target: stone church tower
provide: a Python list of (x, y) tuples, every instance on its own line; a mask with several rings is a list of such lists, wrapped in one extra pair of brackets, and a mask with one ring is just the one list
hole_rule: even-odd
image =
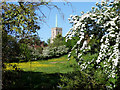
[(51, 43), (53, 43), (53, 39), (59, 34), (63, 35), (62, 34), (62, 28), (58, 27), (57, 20), (57, 14), (56, 16), (56, 27), (52, 28), (51, 31), (52, 35), (51, 36)]

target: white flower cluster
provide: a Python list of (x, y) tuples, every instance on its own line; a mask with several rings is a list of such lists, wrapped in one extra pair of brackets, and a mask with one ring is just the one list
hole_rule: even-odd
[[(101, 48), (99, 54), (99, 55), (96, 61), (98, 65), (99, 63), (104, 61), (105, 62), (104, 67), (106, 67), (111, 68), (112, 72), (109, 76), (110, 78), (110, 75), (113, 79), (115, 76), (114, 76), (116, 72), (115, 72), (114, 68), (115, 69), (118, 64), (118, 57), (119, 57), (118, 55), (119, 51), (118, 47), (120, 43), (118, 42), (120, 42), (119, 39), (119, 35), (118, 31), (119, 31), (118, 25), (120, 24), (116, 23), (116, 22), (120, 20), (120, 15), (119, 17), (117, 13), (114, 12), (116, 11), (112, 11), (112, 7), (109, 7), (109, 11), (108, 9), (103, 15), (105, 15), (105, 16), (104, 20), (109, 19), (104, 23), (102, 24), (105, 26), (103, 26), (106, 30), (107, 31), (106, 35), (103, 36), (101, 40), (102, 44), (101, 43)], [(108, 63), (109, 61), (109, 65)], [(109, 74), (109, 71), (108, 72)]]
[(49, 57), (48, 58), (50, 57), (59, 56), (67, 53), (68, 51), (68, 47), (67, 49), (65, 45), (62, 46), (56, 47), (51, 48), (49, 47), (44, 48), (43, 51), (43, 57), (47, 57), (45, 58)]
[[(71, 22), (73, 26), (66, 36), (66, 40), (71, 39), (75, 36), (80, 38), (77, 42), (72, 49), (72, 51), (74, 50), (76, 51), (76, 55), (78, 55), (78, 59), (81, 60), (82, 56), (82, 52), (86, 50), (87, 48), (86, 47), (88, 43), (85, 41), (86, 35), (87, 34), (89, 35), (91, 41), (96, 35), (95, 34), (98, 34), (99, 37), (99, 33), (104, 33), (103, 36), (101, 36), (100, 40), (101, 44), (100, 51), (98, 57), (96, 61), (96, 64), (98, 64), (98, 68), (102, 67), (100, 65), (101, 61), (103, 63), (103, 67), (105, 71), (105, 72), (110, 73), (109, 77), (107, 78), (113, 77), (111, 78), (115, 78), (116, 68), (118, 64), (118, 60), (119, 56), (118, 55), (119, 51), (120, 37), (119, 32), (120, 34), (120, 27), (119, 29), (120, 21), (120, 15), (118, 15), (119, 13), (117, 13), (117, 8), (119, 8), (118, 3), (119, 5), (119, 1), (114, 0), (116, 2), (107, 4), (109, 3), (102, 1), (102, 3), (101, 4), (97, 3), (95, 4), (98, 6), (102, 5), (100, 9), (93, 7), (92, 10), (94, 11), (84, 14), (82, 11), (82, 16), (80, 16), (74, 15), (76, 16), (71, 15), (71, 20), (69, 17), (70, 24)], [(81, 68), (81, 70), (85, 69), (89, 66), (87, 64), (91, 63), (92, 61), (88, 63), (85, 63), (79, 64)], [(91, 32), (92, 33), (86, 33), (87, 31)], [(97, 31), (99, 32), (97, 33), (93, 33)], [(88, 27), (92, 27), (93, 28), (88, 28)], [(70, 52), (69, 57), (71, 54)]]

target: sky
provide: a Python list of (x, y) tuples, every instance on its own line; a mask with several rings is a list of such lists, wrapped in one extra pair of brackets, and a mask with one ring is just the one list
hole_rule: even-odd
[[(67, 32), (68, 32), (71, 27), (72, 29), (72, 25), (69, 23), (68, 18), (70, 18), (70, 15), (81, 15), (80, 12), (83, 11), (85, 12), (90, 11), (92, 6), (96, 6), (95, 5), (96, 2), (71, 2), (71, 4), (66, 4), (63, 2), (52, 2), (52, 4), (56, 5), (62, 10), (60, 11), (64, 14), (59, 13), (61, 12), (59, 11), (55, 8), (52, 8), (51, 10), (46, 7), (42, 6), (44, 7), (41, 7), (41, 9), (44, 13), (46, 17), (44, 20), (45, 20), (45, 23), (38, 23), (40, 26), (41, 27), (39, 31), (38, 30), (38, 35), (39, 35), (41, 40), (47, 42), (48, 39), (51, 38), (51, 28), (55, 27), (56, 19), (56, 15), (57, 13), (58, 23), (58, 27), (61, 27), (62, 29), (62, 36), (65, 36)], [(41, 13), (37, 11), (35, 12), (38, 13), (40, 15)], [(64, 15), (64, 18), (61, 16)]]

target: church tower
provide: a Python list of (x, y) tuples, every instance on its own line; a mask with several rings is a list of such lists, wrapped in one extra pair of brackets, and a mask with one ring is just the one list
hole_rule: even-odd
[(56, 27), (52, 28), (51, 31), (52, 35), (51, 36), (51, 43), (53, 43), (53, 39), (59, 34), (63, 35), (62, 34), (62, 28), (58, 27), (57, 18), (57, 14), (56, 16)]

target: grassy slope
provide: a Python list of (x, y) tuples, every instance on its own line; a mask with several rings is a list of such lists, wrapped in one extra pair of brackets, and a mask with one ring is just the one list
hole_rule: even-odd
[[(67, 55), (63, 56), (59, 58), (57, 58), (46, 60), (41, 60), (28, 62), (16, 63), (6, 63), (7, 67), (6, 69), (8, 70), (2, 74), (3, 76), (3, 87), (4, 89), (2, 90), (15, 90), (13, 89), (21, 90), (22, 88), (26, 90), (34, 90), (38, 89), (37, 90), (49, 88), (50, 90), (54, 90), (58, 89), (57, 87), (59, 82), (60, 82), (61, 77), (59, 76), (62, 74), (66, 74), (64, 73), (70, 72), (74, 70), (73, 66), (75, 65), (73, 64), (77, 64), (73, 58), (69, 61), (67, 59)], [(13, 66), (10, 65), (18, 65), (16, 66), (24, 71), (11, 71), (13, 70)], [(84, 59), (89, 60), (91, 60), (92, 59), (94, 55), (90, 56), (92, 55), (85, 55)]]
[[(16, 89), (21, 90), (23, 88), (26, 90), (43, 89), (48, 88), (57, 90), (56, 89), (56, 88), (59, 89), (57, 88), (60, 78), (60, 74), (63, 73), (61, 74), (65, 73), (70, 72), (74, 70), (72, 66), (74, 66), (74, 64), (77, 64), (73, 59), (69, 61), (66, 59), (68, 59), (66, 54), (65, 56), (59, 57), (61, 58), (57, 58), (46, 60), (41, 60), (28, 62), (16, 63), (5, 63), (6, 65), (6, 69), (4, 74), (3, 72), (3, 90), (5, 89), (9, 90)], [(24, 71), (17, 72), (13, 70), (13, 66), (16, 65), (17, 65), (17, 68), (19, 68)]]
[(28, 62), (16, 63), (8, 63), (6, 64), (7, 68), (5, 69), (9, 70), (13, 70), (13, 66), (16, 65), (16, 66), (24, 71), (40, 72), (51, 73), (66, 73), (72, 71), (73, 71), (73, 67), (71, 67), (75, 64), (77, 64), (73, 59), (69, 61), (66, 59), (68, 59), (66, 54), (65, 56), (63, 56), (59, 58), (50, 59), (46, 60), (41, 60)]

